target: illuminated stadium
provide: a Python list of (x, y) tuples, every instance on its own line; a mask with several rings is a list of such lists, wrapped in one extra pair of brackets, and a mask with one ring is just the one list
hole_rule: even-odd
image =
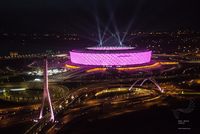
[(138, 65), (148, 63), (152, 60), (151, 59), (152, 52), (147, 50), (141, 50), (143, 51), (136, 50), (132, 47), (90, 47), (83, 50), (74, 50), (70, 51), (70, 53), (71, 63), (79, 65), (96, 66), (118, 67), (123, 66)]
[(70, 60), (66, 63), (65, 67), (72, 69), (85, 68), (89, 68), (88, 72), (100, 71), (104, 71), (110, 68), (115, 69), (119, 71), (128, 71), (149, 70), (159, 68), (163, 65), (161, 62), (152, 61), (152, 51), (150, 50), (138, 50), (133, 47), (89, 47), (82, 50), (74, 50), (70, 51)]

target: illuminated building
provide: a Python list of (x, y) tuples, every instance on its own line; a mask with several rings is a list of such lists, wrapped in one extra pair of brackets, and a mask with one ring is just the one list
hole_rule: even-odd
[(91, 66), (108, 66), (106, 67), (112, 66), (110, 67), (117, 66), (138, 65), (148, 63), (151, 61), (152, 52), (148, 50), (136, 50), (132, 47), (89, 47), (91, 48), (87, 48), (84, 50), (74, 50), (70, 51), (70, 53), (71, 63), (75, 64)]
[(168, 62), (162, 62), (152, 61), (152, 51), (150, 50), (138, 50), (133, 47), (88, 47), (88, 48), (81, 50), (74, 50), (70, 51), (70, 59), (71, 60), (66, 63), (65, 67), (71, 69), (78, 69), (85, 68), (87, 73), (94, 72), (100, 72), (105, 71), (109, 69), (114, 69), (118, 71), (138, 71), (151, 70), (159, 68), (162, 66), (167, 65), (171, 65), (178, 64), (178, 62), (172, 62), (166, 61)]

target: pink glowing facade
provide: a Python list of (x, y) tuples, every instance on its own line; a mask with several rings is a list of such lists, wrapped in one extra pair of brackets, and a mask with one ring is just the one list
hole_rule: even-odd
[(113, 50), (113, 48), (112, 48), (111, 52), (109, 47), (109, 51), (104, 51), (100, 49), (95, 49), (87, 51), (88, 50), (80, 51), (70, 51), (70, 54), (71, 62), (75, 64), (86, 65), (105, 66), (121, 66), (134, 65), (138, 65), (148, 63), (151, 61), (152, 52), (150, 51), (136, 51), (132, 49), (130, 50), (123, 50), (116, 49), (118, 50)]

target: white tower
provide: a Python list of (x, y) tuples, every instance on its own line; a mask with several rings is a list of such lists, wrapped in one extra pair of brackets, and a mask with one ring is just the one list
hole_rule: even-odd
[(50, 110), (51, 115), (51, 119), (49, 120), (54, 121), (54, 115), (52, 106), (51, 101), (51, 100), (48, 87), (48, 62), (46, 57), (45, 56), (44, 63), (45, 63), (44, 68), (44, 75), (43, 73), (44, 77), (44, 83), (43, 81), (44, 87), (43, 92), (42, 103), (39, 117), (40, 120), (43, 116), (44, 105), (46, 100), (47, 100)]

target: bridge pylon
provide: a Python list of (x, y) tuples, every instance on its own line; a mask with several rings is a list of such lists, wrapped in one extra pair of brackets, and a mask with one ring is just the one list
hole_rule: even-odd
[(48, 86), (48, 61), (46, 56), (44, 59), (45, 66), (44, 64), (44, 70), (43, 77), (44, 75), (43, 86), (44, 86), (43, 89), (43, 94), (41, 108), (40, 112), (39, 119), (42, 119), (43, 115), (44, 108), (45, 102), (46, 100), (48, 103), (48, 105), (50, 109), (51, 116), (50, 120), (53, 121), (54, 121), (54, 114), (52, 105), (51, 100), (51, 99)]

